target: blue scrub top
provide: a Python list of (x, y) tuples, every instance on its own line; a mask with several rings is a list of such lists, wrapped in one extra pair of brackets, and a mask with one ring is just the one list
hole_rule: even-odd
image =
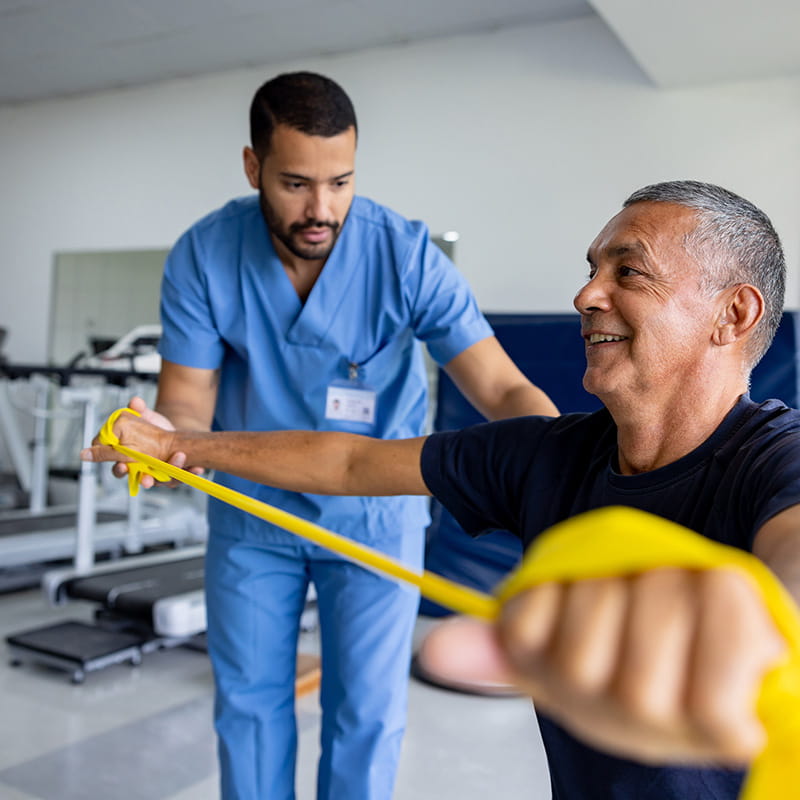
[[(430, 238), (427, 228), (367, 199), (356, 196), (334, 248), (304, 305), (300, 300), (276, 254), (256, 196), (234, 200), (199, 221), (180, 238), (167, 259), (163, 281), (161, 307), (163, 334), (159, 349), (164, 359), (186, 366), (222, 370), (213, 428), (220, 430), (343, 430), (386, 438), (405, 438), (422, 434), (427, 408), (427, 379), (417, 338), (425, 342), (432, 357), (442, 365), (492, 332), (463, 277)], [(327, 497), (287, 492), (219, 473), (215, 480), (363, 542), (377, 543), (424, 528), (428, 521), (428, 498), (383, 498)], [(330, 384), (352, 385), (352, 364), (357, 365), (357, 385), (376, 392), (375, 425), (325, 419), (327, 391)], [(223, 504), (211, 500), (209, 518), (212, 533), (223, 528), (227, 536), (276, 543), (296, 541), (292, 535)]]

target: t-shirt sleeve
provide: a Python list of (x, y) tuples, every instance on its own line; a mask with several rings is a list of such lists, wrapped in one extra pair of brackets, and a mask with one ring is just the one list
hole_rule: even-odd
[(167, 360), (186, 366), (207, 369), (215, 369), (220, 366), (224, 353), (224, 345), (215, 326), (209, 301), (207, 283), (201, 267), (202, 256), (198, 251), (198, 245), (190, 231), (180, 238), (168, 256), (162, 280), (160, 310), (163, 331), (159, 346), (160, 355)]
[(781, 512), (800, 503), (800, 431), (794, 430), (775, 438), (764, 448), (760, 450), (750, 466), (747, 480), (742, 482), (742, 490), (739, 497), (741, 508), (740, 512), (745, 519), (749, 517), (753, 519), (751, 528), (753, 538), (767, 521)]
[(476, 535), (488, 530), (503, 529), (521, 536), (520, 511), (522, 504), (519, 499), (531, 476), (531, 460), (546, 425), (545, 417), (525, 417), (476, 425), (462, 430), (433, 434), (426, 440), (421, 457), (421, 471), (427, 487), (468, 533)]
[(440, 248), (432, 242), (426, 228), (420, 225), (420, 231), (409, 260), (405, 282), (407, 296), (412, 310), (412, 322), (416, 337), (425, 342), (433, 359), (443, 365), (477, 342), (494, 334), (491, 327), (479, 309), (477, 302), (465, 278)]

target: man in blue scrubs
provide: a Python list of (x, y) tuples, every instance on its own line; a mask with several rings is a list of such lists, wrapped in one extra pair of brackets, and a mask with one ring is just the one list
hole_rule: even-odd
[[(357, 126), (351, 101), (337, 83), (317, 74), (292, 72), (269, 81), (256, 92), (250, 114), (252, 147), (244, 147), (244, 170), (256, 195), (234, 200), (197, 222), (178, 240), (167, 261), (162, 288), (162, 365), (156, 410), (146, 417), (185, 431), (293, 429), (347, 431), (396, 440), (422, 434), (428, 401), (420, 339), (477, 409), (490, 418), (558, 413), (548, 397), (526, 380), (500, 347), (463, 278), (431, 240), (426, 227), (354, 193)], [(294, 685), (299, 620), (311, 581), (317, 592), (322, 646), (320, 800), (387, 800), (391, 797), (404, 728), (410, 647), (418, 599), (414, 592), (381, 579), (231, 507), (212, 501), (206, 571), (208, 642), (216, 680), (216, 720), (224, 800), (288, 800), (293, 797), (296, 744)], [(429, 502), (424, 498), (327, 497), (276, 490), (230, 475), (216, 474), (220, 482), (375, 547), (413, 566), (421, 566)]]

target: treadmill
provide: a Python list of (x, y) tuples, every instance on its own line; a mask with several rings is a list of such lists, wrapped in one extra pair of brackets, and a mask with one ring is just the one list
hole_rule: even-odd
[[(142, 655), (162, 648), (182, 646), (205, 652), (206, 609), (204, 591), (204, 545), (126, 558), (120, 561), (95, 564), (91, 520), (95, 516), (94, 492), (97, 464), (82, 461), (74, 567), (47, 572), (42, 581), (43, 592), (52, 605), (61, 605), (75, 599), (96, 603), (95, 625), (73, 621), (23, 631), (6, 637), (14, 665), (30, 660), (70, 672), (73, 683), (82, 683), (87, 673), (126, 661), (136, 666), (141, 663)], [(320, 679), (320, 659), (314, 655), (298, 653), (296, 694), (306, 693), (318, 687)], [(83, 441), (88, 444), (97, 428), (96, 411), (89, 396), (85, 401)], [(311, 586), (300, 628), (309, 631), (316, 627), (316, 596)], [(131, 508), (142, 508), (137, 502)]]
[[(204, 545), (127, 558), (120, 561), (95, 564), (95, 523), (98, 518), (95, 499), (97, 464), (82, 461), (79, 479), (79, 502), (71, 533), (74, 567), (46, 573), (41, 583), (46, 596), (53, 606), (77, 599), (99, 603), (95, 625), (73, 621), (26, 630), (6, 637), (14, 665), (30, 660), (68, 671), (76, 683), (82, 682), (88, 672), (125, 661), (139, 665), (143, 654), (159, 648), (188, 644), (204, 650), (205, 606), (203, 591), (203, 571)], [(88, 446), (98, 426), (96, 399), (90, 390), (83, 395), (83, 443)], [(125, 527), (132, 520), (145, 528), (150, 521), (137, 519), (141, 514), (141, 498), (137, 498), (123, 517)], [(58, 524), (53, 514), (41, 516), (43, 524)], [(184, 515), (180, 521), (188, 527), (189, 517)], [(43, 522), (53, 516), (53, 523)]]

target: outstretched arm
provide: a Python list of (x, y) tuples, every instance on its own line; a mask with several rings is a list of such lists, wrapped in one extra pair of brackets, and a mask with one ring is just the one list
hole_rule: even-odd
[[(347, 433), (294, 431), (262, 432), (222, 432), (212, 433), (166, 430), (128, 414), (122, 414), (113, 428), (122, 445), (162, 460), (234, 474), (256, 482), (292, 491), (320, 494), (349, 495), (429, 495), (421, 474), (420, 457), (424, 437), (402, 440), (382, 440)], [(110, 447), (96, 442), (81, 453), (81, 459), (92, 461), (121, 461), (120, 453)]]
[(558, 410), (545, 392), (530, 382), (513, 362), (502, 347), (496, 337), (492, 336), (475, 343), (442, 367), (461, 392), (480, 413), (490, 420), (530, 415), (558, 416)]
[(760, 559), (773, 571), (800, 606), (800, 504), (785, 510), (767, 521), (755, 537), (753, 552)]

